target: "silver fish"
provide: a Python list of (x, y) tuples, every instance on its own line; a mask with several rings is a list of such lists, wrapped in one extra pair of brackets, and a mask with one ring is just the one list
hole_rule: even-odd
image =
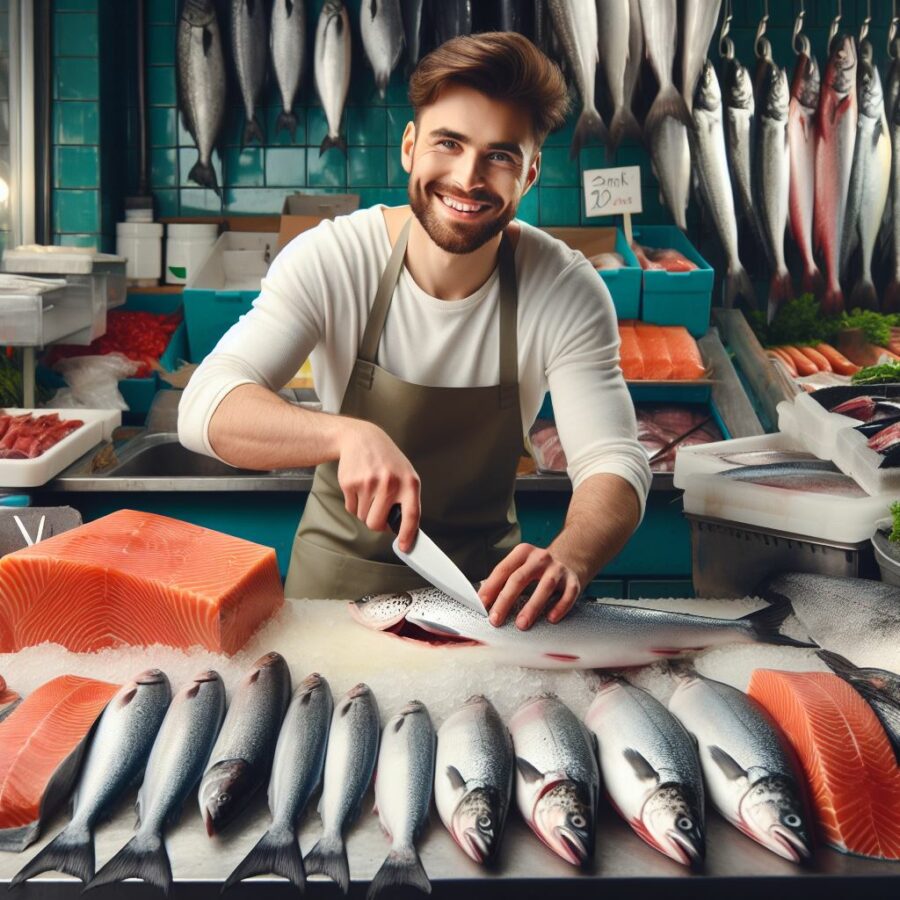
[(705, 857), (704, 791), (699, 758), (691, 739), (679, 721), (654, 697), (617, 676), (600, 675), (599, 687), (585, 717), (585, 723), (596, 738), (603, 783), (619, 813), (648, 844), (683, 865), (695, 866)]
[(245, 112), (245, 125), (242, 137), (242, 148), (255, 139), (263, 146), (266, 140), (256, 115), (259, 106), (266, 75), (266, 49), (268, 42), (266, 13), (263, 0), (231, 0), (231, 25), (232, 49), (240, 92)]
[(769, 288), (767, 319), (771, 321), (780, 306), (794, 295), (793, 284), (785, 260), (784, 247), (788, 216), (790, 185), (790, 162), (787, 130), (790, 95), (785, 71), (771, 63), (767, 68), (762, 89), (762, 102), (757, 119), (758, 137), (755, 184), (757, 189), (760, 222), (772, 273)]
[(640, 75), (644, 53), (643, 27), (641, 17), (639, 0), (629, 0), (629, 32), (628, 43), (629, 47), (627, 64), (623, 78), (623, 103), (628, 110), (632, 110), (636, 88)]
[(286, 878), (302, 891), (305, 885), (305, 872), (297, 841), (297, 824), (312, 794), (321, 783), (333, 706), (329, 685), (321, 675), (313, 673), (303, 680), (294, 693), (283, 722), (276, 746), (268, 793), (268, 800), (272, 821), (267, 831), (250, 852), (225, 881), (223, 891), (245, 878), (272, 873)]
[(380, 96), (384, 97), (391, 74), (399, 61), (404, 45), (404, 37), (402, 17), (399, 0), (363, 0), (360, 9), (360, 23), (362, 40), (365, 52), (374, 72), (375, 80)]
[(559, 39), (582, 104), (582, 110), (577, 122), (570, 149), (570, 158), (575, 160), (591, 134), (604, 143), (607, 139), (607, 130), (596, 108), (594, 90), (596, 72), (599, 60), (597, 7), (588, 0), (547, 0), (552, 19), (555, 33)]
[(861, 50), (858, 71), (858, 115), (853, 167), (848, 190), (847, 206), (841, 245), (841, 272), (845, 273), (852, 253), (858, 244), (861, 250), (861, 275), (850, 296), (850, 308), (878, 309), (878, 300), (872, 278), (871, 265), (876, 240), (886, 206), (891, 177), (891, 141), (885, 111), (881, 80), (877, 69), (871, 61), (871, 45), (864, 41)]
[(692, 112), (696, 88), (706, 61), (709, 48), (718, 19), (722, 0), (684, 0), (683, 4), (681, 72), (683, 97), (689, 112)]
[(778, 629), (791, 610), (788, 604), (767, 607), (738, 619), (725, 619), (598, 602), (590, 598), (582, 598), (565, 618), (554, 625), (541, 618), (528, 631), (519, 631), (512, 615), (503, 626), (493, 626), (488, 620), (432, 587), (399, 594), (368, 597), (349, 603), (351, 616), (371, 629), (401, 633), (404, 621), (429, 632), (433, 639), (442, 637), (456, 644), (461, 641), (490, 648), (494, 657), (522, 666), (540, 668), (615, 668), (639, 665), (705, 648), (733, 643), (764, 642), (797, 646), (810, 646), (781, 634)]
[(318, 809), (323, 823), (323, 835), (306, 857), (305, 861), (308, 874), (324, 874), (336, 882), (345, 895), (349, 891), (350, 875), (343, 833), (358, 816), (364, 796), (370, 785), (377, 760), (380, 732), (379, 713), (375, 698), (368, 686), (360, 683), (348, 691), (337, 704), (333, 715), (324, 770), (324, 786)]
[(282, 103), (282, 110), (276, 122), (276, 133), (285, 130), (295, 139), (298, 120), (293, 111), (293, 106), (300, 89), (305, 63), (306, 39), (306, 14), (303, 0), (274, 0), (271, 14), (270, 37), (270, 53)]
[(747, 303), (756, 305), (753, 286), (739, 257), (737, 222), (727, 160), (721, 94), (713, 65), (707, 60), (703, 69), (692, 114), (693, 126), (689, 133), (694, 174), (699, 187), (699, 193), (709, 214), (726, 255), (727, 267), (724, 304), (731, 309), (739, 297)]
[(609, 129), (609, 147), (614, 150), (625, 136), (640, 137), (641, 131), (630, 106), (634, 85), (630, 85), (631, 91), (627, 92), (626, 79), (631, 49), (630, 41), (631, 31), (631, 0), (598, 0), (597, 5), (599, 44), (599, 57), (614, 110)]
[(575, 866), (583, 866), (593, 858), (595, 843), (595, 815), (600, 791), (600, 777), (592, 739), (574, 713), (554, 695), (544, 695), (527, 700), (510, 719), (510, 727), (516, 758), (516, 798), (521, 815), (538, 837), (561, 858)]
[(156, 737), (149, 757), (143, 782), (138, 795), (137, 808), (139, 825), (134, 836), (97, 874), (87, 885), (86, 890), (105, 884), (120, 882), (128, 878), (138, 878), (169, 892), (172, 884), (172, 871), (163, 836), (165, 826), (178, 815), (188, 795), (200, 779), (222, 722), (225, 710), (225, 688), (217, 671), (207, 671), (198, 675), (175, 695)]
[(529, 26), (531, 22), (531, 16), (529, 12), (529, 8), (533, 9), (532, 0), (500, 0), (499, 7), (499, 30), (504, 31), (522, 33), (531, 36), (532, 30)]
[(818, 459), (814, 454), (805, 451), (793, 450), (758, 450), (756, 451), (726, 452), (719, 456), (720, 461), (736, 466), (753, 466), (810, 461)]
[[(891, 279), (884, 291), (882, 306), (884, 312), (900, 312), (900, 190), (898, 186), (900, 182), (900, 102), (894, 102), (889, 128), (892, 150), (891, 173), (891, 186), (889, 213), (885, 218), (889, 220), (886, 225), (887, 229)], [(897, 65), (898, 73), (897, 84), (900, 91), (900, 61)]]
[(661, 199), (668, 208), (677, 227), (683, 231), (687, 229), (686, 215), (689, 199), (691, 179), (691, 161), (688, 131), (685, 125), (671, 116), (665, 116), (654, 130), (650, 131), (645, 128), (645, 137), (649, 140), (652, 168), (659, 182)]
[(346, 155), (346, 142), (340, 135), (341, 121), (350, 81), (351, 61), (351, 42), (349, 18), (343, 0), (325, 0), (317, 25), (314, 54), (315, 82), (328, 124), (328, 132), (320, 147), (320, 155), (331, 147), (339, 147)]
[(472, 7), (472, 0), (431, 0), (430, 9), (432, 24), (434, 31), (434, 44), (438, 46), (455, 37), (470, 34), (473, 26)]
[(271, 652), (259, 658), (238, 685), (231, 700), (223, 726), (213, 749), (198, 792), (198, 800), (208, 835), (220, 833), (244, 808), (252, 796), (265, 782), (268, 776), (280, 727), (290, 698), (291, 688), (290, 671), (281, 654)]
[(407, 77), (419, 62), (421, 47), (422, 23), (424, 0), (402, 0), (401, 7), (403, 22), (405, 42), (407, 49), (407, 67), (406, 71)]
[(728, 821), (766, 848), (792, 862), (799, 862), (811, 856), (812, 826), (803, 792), (803, 780), (788, 744), (769, 715), (751, 698), (731, 686), (703, 677), (691, 669), (678, 672), (679, 684), (668, 703), (669, 709), (696, 740), (707, 789), (714, 806)]
[(431, 886), (416, 849), (416, 842), (428, 820), (434, 778), (436, 743), (435, 731), (426, 707), (414, 699), (386, 723), (383, 733), (378, 758), (375, 792), (376, 808), (383, 828), (391, 841), (390, 852), (370, 885), (366, 900), (372, 900), (386, 890), (406, 886), (416, 887), (425, 893), (431, 893)]
[(816, 460), (785, 462), (740, 467), (720, 472), (721, 476), (733, 480), (806, 493), (820, 493), (852, 497), (866, 497), (866, 493), (857, 484), (853, 478), (841, 472), (830, 460)]
[(510, 803), (513, 780), (514, 763), (513, 744), (508, 731), (491, 703), (483, 696), (477, 695), (470, 698), (447, 718), (438, 730), (434, 793), (436, 806), (441, 819), (460, 848), (477, 863), (491, 863), (498, 851)]
[(100, 817), (136, 779), (144, 768), (171, 698), (171, 691), (167, 677), (158, 669), (149, 669), (124, 685), (108, 703), (96, 726), (74, 794), (72, 819), (61, 832), (11, 879), (10, 888), (45, 871), (63, 872), (87, 882), (94, 876), (95, 860), (93, 829)]
[(226, 76), (221, 34), (213, 0), (185, 0), (177, 26), (177, 68), (179, 105), (185, 125), (197, 146), (199, 154), (198, 160), (187, 175), (190, 180), (213, 190), (221, 197), (221, 192), (211, 158), (225, 119), (226, 99)]
[(673, 83), (672, 77), (675, 52), (678, 45), (678, 15), (677, 0), (640, 0), (640, 6), (646, 54), (659, 84), (659, 89), (645, 120), (645, 132), (653, 133), (664, 119), (672, 117), (687, 125), (691, 125), (690, 114), (684, 99)]
[(816, 140), (815, 119), (820, 90), (820, 75), (815, 57), (802, 53), (798, 55), (792, 83), (788, 117), (788, 131), (790, 170), (789, 209), (791, 232), (803, 262), (802, 291), (819, 295), (823, 292), (824, 281), (813, 254), (813, 218), (815, 195), (815, 170)]

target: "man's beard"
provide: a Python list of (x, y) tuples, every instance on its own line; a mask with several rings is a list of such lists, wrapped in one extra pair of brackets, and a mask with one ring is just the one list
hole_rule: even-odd
[[(501, 232), (515, 218), (516, 206), (510, 205), (498, 215), (476, 224), (449, 223), (441, 219), (430, 203), (433, 197), (437, 202), (442, 202), (436, 193), (458, 196), (461, 192), (452, 188), (444, 189), (440, 183), (436, 183), (427, 190), (411, 178), (408, 185), (408, 196), (412, 211), (433, 242), (444, 251), (455, 254), (467, 254), (475, 251)], [(491, 203), (492, 209), (497, 207), (499, 198), (484, 191), (475, 191), (465, 196), (471, 202)]]

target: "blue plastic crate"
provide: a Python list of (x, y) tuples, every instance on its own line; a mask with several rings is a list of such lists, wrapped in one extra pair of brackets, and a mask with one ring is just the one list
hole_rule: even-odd
[(679, 251), (698, 266), (697, 270), (681, 273), (674, 273), (652, 270), (643, 272), (643, 289), (641, 319), (646, 322), (661, 325), (684, 325), (694, 337), (702, 337), (708, 331), (711, 309), (714, 273), (712, 268), (682, 232), (676, 226), (642, 226), (634, 229), (634, 238), (640, 244), (655, 248), (671, 248)]
[(618, 319), (638, 319), (640, 314), (642, 279), (642, 270), (621, 229), (617, 229), (615, 249), (624, 259), (627, 266), (619, 269), (601, 270), (597, 271), (609, 289)]

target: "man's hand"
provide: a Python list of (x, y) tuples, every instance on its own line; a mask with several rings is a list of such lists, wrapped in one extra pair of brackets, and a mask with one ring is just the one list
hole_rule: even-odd
[(491, 574), (482, 584), (478, 592), (488, 610), (491, 623), (497, 626), (501, 625), (527, 586), (536, 582), (537, 586), (528, 600), (516, 617), (516, 626), (522, 630), (530, 628), (554, 597), (559, 597), (546, 617), (553, 623), (560, 621), (571, 609), (584, 587), (578, 575), (568, 566), (554, 555), (552, 549), (546, 549), (523, 543), (515, 547), (495, 568)]
[(338, 467), (338, 483), (343, 492), (347, 511), (358, 518), (374, 531), (385, 531), (389, 529), (387, 516), (394, 503), (400, 503), (402, 520), (399, 533), (399, 546), (405, 551), (411, 550), (419, 525), (421, 512), (420, 503), (420, 479), (411, 463), (387, 434), (377, 426), (364, 420), (348, 420), (352, 422), (342, 434)]

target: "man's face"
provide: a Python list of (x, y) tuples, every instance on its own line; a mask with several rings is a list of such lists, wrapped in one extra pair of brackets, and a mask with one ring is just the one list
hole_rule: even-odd
[(450, 253), (463, 254), (473, 252), (503, 230), (514, 217), (521, 199), (537, 178), (541, 161), (531, 131), (531, 117), (518, 106), (494, 100), (471, 88), (453, 85), (444, 90), (435, 103), (421, 110), (418, 125), (408, 123), (402, 142), (402, 165), (410, 175), (408, 193), (412, 211), (435, 244)]

